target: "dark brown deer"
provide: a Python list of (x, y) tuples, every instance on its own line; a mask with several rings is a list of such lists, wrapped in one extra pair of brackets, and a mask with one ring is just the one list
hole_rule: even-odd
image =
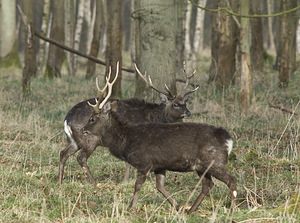
[(102, 145), (109, 148), (110, 152), (115, 156), (120, 159), (127, 162), (137, 170), (137, 177), (131, 202), (129, 208), (134, 207), (137, 202), (139, 192), (149, 172), (154, 172), (156, 176), (156, 187), (174, 208), (179, 208), (176, 201), (168, 191), (164, 187), (166, 171), (188, 172), (195, 171), (200, 178), (203, 174), (202, 190), (196, 200), (188, 211), (188, 213), (195, 211), (213, 186), (212, 176), (223, 182), (229, 187), (233, 201), (234, 201), (237, 195), (235, 178), (228, 173), (226, 169), (226, 165), (228, 161), (228, 156), (231, 151), (233, 142), (232, 138), (226, 130), (222, 128), (210, 125), (197, 123), (152, 123), (134, 124), (126, 122), (127, 118), (123, 115), (122, 108), (119, 101), (109, 101), (108, 102), (113, 82), (108, 84), (108, 94), (101, 103), (95, 104), (96, 108), (95, 112), (83, 129), (83, 133), (88, 136), (93, 135), (100, 137), (102, 140)]
[[(185, 93), (183, 92), (175, 96), (171, 93), (167, 87), (165, 92), (159, 90), (153, 86), (150, 76), (143, 75), (135, 65), (136, 70), (141, 77), (151, 88), (160, 93), (163, 102), (159, 104), (153, 103), (149, 103), (139, 99), (131, 99), (123, 100), (109, 99), (112, 101), (117, 101), (123, 113), (124, 117), (127, 117), (127, 122), (141, 123), (148, 122), (161, 122), (165, 123), (172, 122), (181, 122), (183, 118), (191, 114), (186, 105), (189, 95), (198, 89), (198, 87), (190, 91), (186, 91), (186, 88), (192, 75), (186, 77), (186, 84), (184, 88)], [(67, 114), (64, 121), (64, 130), (67, 136), (68, 143), (65, 149), (60, 152), (59, 175), (59, 183), (62, 183), (64, 175), (64, 170), (65, 164), (69, 157), (79, 151), (77, 158), (77, 160), (84, 172), (90, 182), (95, 184), (94, 178), (87, 163), (88, 159), (94, 151), (97, 146), (102, 145), (99, 137), (91, 135), (84, 136), (80, 130), (86, 124), (95, 110), (87, 104), (95, 103), (95, 99), (89, 99), (76, 104)], [(97, 79), (96, 84), (99, 93), (98, 98), (100, 102), (103, 98), (107, 85), (101, 90), (99, 87)], [(127, 164), (124, 178), (125, 182), (129, 176), (129, 168), (131, 166)], [(109, 76), (111, 75), (109, 71)]]

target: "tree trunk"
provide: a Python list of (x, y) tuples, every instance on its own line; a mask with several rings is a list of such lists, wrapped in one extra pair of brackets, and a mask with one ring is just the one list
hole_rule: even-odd
[(127, 51), (130, 49), (131, 30), (131, 16), (130, 18), (131, 12), (131, 7), (132, 1), (130, 0), (123, 0), (123, 10), (122, 17), (123, 15), (122, 24), (124, 36), (124, 50)]
[(25, 65), (23, 69), (22, 85), (23, 95), (23, 96), (27, 96), (30, 92), (30, 87), (31, 77), (36, 75), (37, 68), (36, 59), (36, 53), (34, 45), (34, 41), (35, 39), (31, 27), (33, 27), (33, 0), (27, 0), (24, 4), (24, 12), (28, 19), (28, 22), (30, 25), (26, 31), (27, 31), (26, 45), (25, 50)]
[[(109, 66), (111, 66), (112, 70), (112, 74), (116, 74), (116, 63), (119, 61), (120, 68), (122, 66), (122, 24), (121, 20), (122, 16), (122, 9), (121, 11), (122, 0), (110, 0), (108, 1), (107, 2), (107, 12), (108, 17), (107, 22), (107, 41), (106, 56), (107, 72), (105, 73), (108, 73)], [(121, 80), (122, 78), (121, 69), (120, 69), (118, 78), (115, 84), (114, 85), (112, 95), (114, 96), (121, 97)], [(110, 77), (114, 79), (114, 76)]]
[[(185, 60), (187, 65), (186, 68), (187, 72), (189, 73), (193, 71), (197, 65), (197, 55), (199, 52), (199, 50), (203, 48), (203, 26), (204, 14), (203, 10), (198, 9), (195, 5), (188, 2), (187, 9), (185, 25)], [(200, 0), (193, 2), (198, 4), (205, 5), (206, 1)]]
[[(64, 44), (64, 1), (53, 1), (51, 6), (53, 11), (53, 20), (51, 25), (51, 29), (50, 38), (51, 38)], [(65, 55), (63, 50), (53, 45), (50, 45), (48, 59), (45, 74), (47, 78), (60, 77), (61, 75), (61, 70), (64, 59), (64, 55)]]
[[(214, 14), (212, 22), (212, 36), (211, 57), (212, 59), (209, 74), (210, 72), (209, 82), (215, 81), (217, 88), (220, 90), (227, 87), (234, 82), (234, 75), (236, 71), (236, 61), (235, 57), (237, 44), (237, 26), (233, 18), (222, 11)], [(230, 6), (234, 11), (237, 8), (235, 0), (229, 0)], [(227, 7), (226, 1), (218, 0), (218, 7)]]
[(92, 7), (91, 4), (92, 4), (91, 0), (85, 0), (85, 3), (84, 16), (87, 27), (87, 36), (86, 49), (86, 53), (90, 53), (90, 50), (93, 37), (94, 29), (96, 14), (96, 6)]
[(187, 1), (178, 0), (174, 2), (175, 6), (176, 11), (177, 9), (176, 16), (176, 20), (175, 37), (176, 55), (175, 53), (176, 61), (175, 74), (175, 78), (181, 76), (183, 72), (183, 62), (185, 58), (185, 51), (184, 47), (185, 37), (185, 10), (187, 5)]
[[(176, 56), (177, 52), (176, 43), (176, 37), (179, 25), (177, 9), (180, 0), (167, 0), (163, 1), (157, 0), (140, 0), (140, 8), (136, 8), (134, 14), (138, 19), (140, 32), (139, 30), (140, 35), (138, 39), (141, 43), (137, 44), (140, 48), (139, 51), (140, 55), (138, 56), (140, 61), (138, 65), (141, 71), (150, 74), (154, 85), (160, 89), (164, 89), (164, 84), (167, 84), (173, 93), (176, 94), (175, 76), (176, 72), (176, 64), (177, 60)], [(152, 97), (154, 100), (155, 97), (149, 92), (148, 96)]]
[[(74, 48), (74, 42), (75, 22), (75, 4), (74, 0), (65, 0), (65, 41), (66, 45), (72, 48)], [(67, 64), (68, 74), (73, 76), (75, 75), (74, 66), (74, 54), (69, 52), (66, 52)]]
[[(90, 56), (97, 57), (99, 51), (100, 43), (100, 39), (103, 34), (101, 32), (105, 31), (104, 30), (104, 14), (103, 1), (101, 0), (96, 0), (96, 15), (94, 28), (93, 35), (92, 43), (91, 44)], [(94, 76), (95, 75), (96, 67), (96, 63), (93, 62), (89, 60), (87, 64), (86, 78), (88, 79)]]
[(185, 47), (184, 45), (185, 51), (185, 60), (188, 64), (189, 66), (189, 61), (191, 60), (192, 54), (192, 43), (191, 32), (192, 34), (191, 28), (192, 10), (193, 5), (192, 5), (190, 1), (187, 2), (187, 3), (185, 19)]
[[(196, 9), (196, 14), (195, 29), (194, 40), (194, 44), (193, 48), (194, 54), (198, 54), (201, 48), (202, 49), (203, 49), (203, 45), (204, 25), (204, 11), (197, 8)], [(206, 1), (208, 0), (199, 0), (200, 4), (206, 5)]]
[[(273, 17), (272, 28), (272, 32), (273, 34), (275, 47), (276, 55), (275, 63), (273, 65), (273, 69), (278, 70), (278, 62), (279, 54), (281, 50), (281, 45), (282, 41), (280, 40), (281, 24), (282, 26), (281, 21), (282, 17), (280, 16), (275, 16), (277, 17)], [(281, 1), (275, 1), (277, 0), (273, 1), (273, 8), (274, 12), (280, 12), (281, 10)]]
[[(213, 42), (212, 35), (212, 30), (213, 22), (215, 18), (216, 15), (215, 14), (208, 11), (205, 11), (204, 17), (203, 30), (203, 47), (204, 49), (208, 49), (212, 47), (212, 40)], [(207, 0), (205, 6), (206, 8), (210, 8), (214, 9), (218, 7), (218, 0)]]
[[(74, 38), (74, 46), (75, 50), (79, 50), (80, 43), (82, 30), (84, 15), (84, 0), (78, 0), (78, 11), (76, 20), (76, 24)], [(74, 56), (74, 75), (76, 74), (77, 70), (77, 56)]]
[[(268, 32), (267, 30), (268, 34), (267, 33), (269, 42), (268, 47), (271, 52), (274, 52), (275, 50), (274, 36), (272, 31), (273, 29), (272, 17), (268, 17), (267, 19), (268, 27)], [(267, 13), (270, 14), (273, 12), (272, 8), (273, 2), (273, 0), (267, 0)]]
[[(281, 42), (278, 54), (278, 60), (279, 82), (279, 87), (287, 87), (291, 74), (295, 70), (296, 64), (295, 66), (296, 56), (296, 34), (297, 24), (296, 13), (295, 12), (291, 13), (282, 15), (281, 20), (280, 40)], [(281, 12), (297, 6), (297, 2), (293, 0), (281, 0)]]
[[(142, 64), (141, 63), (141, 43), (142, 45), (141, 36), (141, 27), (142, 15), (140, 12), (141, 8), (141, 4), (140, 0), (134, 0), (133, 11), (132, 13), (134, 21), (133, 23), (134, 25), (134, 44), (135, 42), (134, 62), (138, 65)], [(135, 79), (135, 94), (134, 94), (136, 98), (144, 98), (145, 96), (145, 91), (146, 85), (144, 81), (140, 78), (138, 74), (136, 74)]]
[[(262, 71), (264, 63), (264, 59), (263, 36), (263, 23), (262, 18), (253, 18), (250, 20), (251, 30), (251, 51), (250, 49), (251, 55), (251, 64), (254, 71), (258, 71), (258, 72)], [(252, 14), (262, 14), (263, 10), (262, 9), (262, 4), (261, 0), (253, 0), (251, 1), (250, 12)]]
[(15, 19), (16, 11), (16, 2), (11, 0), (0, 0), (0, 34), (1, 32), (0, 39), (0, 58), (2, 58), (6, 56), (10, 53), (13, 48), (15, 42), (16, 36), (16, 31), (15, 33), (16, 27), (16, 17)]
[[(43, 10), (42, 23), (41, 31), (45, 36), (49, 37), (49, 32), (50, 12), (50, 0), (44, 0)], [(38, 65), (39, 73), (44, 73), (45, 71), (45, 65), (47, 57), (48, 47), (49, 49), (49, 44), (45, 41), (40, 41), (39, 55), (38, 60)]]
[[(240, 29), (240, 43), (241, 57), (240, 61), (241, 61), (240, 67), (241, 71), (241, 110), (243, 114), (247, 114), (249, 109), (252, 91), (252, 80), (250, 68), (250, 34), (249, 19), (244, 17), (241, 18)], [(241, 0), (241, 9), (240, 11), (242, 15), (246, 15), (249, 14), (249, 0)]]

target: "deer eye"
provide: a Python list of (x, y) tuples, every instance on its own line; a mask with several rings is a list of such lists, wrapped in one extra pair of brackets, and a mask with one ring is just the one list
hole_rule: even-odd
[(174, 108), (179, 108), (180, 107), (179, 104), (175, 103), (173, 105)]
[(91, 117), (90, 117), (89, 121), (90, 123), (94, 123), (95, 121), (95, 117), (93, 116)]

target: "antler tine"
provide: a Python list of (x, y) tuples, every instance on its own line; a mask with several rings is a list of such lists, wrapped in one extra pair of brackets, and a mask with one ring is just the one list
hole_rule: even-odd
[[(108, 82), (110, 80), (111, 74), (111, 69), (112, 71), (111, 66), (109, 66), (109, 71), (107, 76), (106, 77), (106, 82)], [(106, 84), (107, 84), (108, 83), (106, 83)]]
[(151, 78), (148, 74), (149, 85), (151, 88), (159, 93), (163, 94), (169, 98), (169, 97), (173, 97), (169, 92), (167, 93), (164, 92), (159, 90), (153, 86), (153, 83)]
[(195, 70), (190, 74), (192, 75), (188, 75), (186, 72), (185, 68), (184, 67), (184, 72), (186, 75), (186, 82), (184, 88), (185, 89), (188, 87), (190, 79), (193, 77), (196, 72), (196, 70)]
[(145, 81), (148, 86), (149, 84), (147, 80), (146, 74), (144, 75), (142, 74), (135, 63), (134, 62), (134, 66), (137, 72), (141, 78)]
[(115, 83), (118, 77), (119, 73), (119, 62), (118, 60), (116, 67), (117, 65), (115, 77), (111, 83), (110, 84), (109, 80), (107, 81), (108, 91), (108, 92), (106, 96), (102, 101), (99, 106), (99, 108), (98, 106), (99, 110), (101, 110), (110, 97), (111, 96), (113, 84)]
[(185, 97), (190, 94), (198, 90), (199, 88), (199, 86), (198, 86), (192, 90), (185, 93), (183, 97)]
[(99, 107), (98, 107), (100, 103), (100, 99), (99, 101), (96, 97), (95, 100), (96, 103), (95, 104), (91, 104), (89, 101), (87, 102), (89, 106), (93, 107), (93, 109), (94, 109), (96, 113), (100, 112)]
[(144, 80), (147, 85), (147, 86), (151, 87), (151, 88), (159, 93), (166, 95), (168, 97), (170, 97), (170, 95), (166, 93), (159, 90), (153, 86), (153, 83), (151, 78), (150, 75), (146, 75), (146, 74), (145, 72), (144, 76), (138, 68), (136, 64), (134, 62), (134, 66), (136, 70), (140, 77)]
[(111, 73), (111, 67), (109, 67), (109, 72), (106, 78), (106, 83), (104, 87), (102, 88), (104, 89), (100, 89), (99, 84), (98, 78), (96, 76), (96, 85), (98, 92), (98, 98), (99, 99), (95, 98), (95, 104), (91, 104), (90, 102), (87, 102), (89, 105), (90, 106), (94, 108), (95, 112), (99, 112), (100, 111), (99, 106), (101, 101), (104, 96), (104, 94), (108, 86), (108, 80), (110, 79)]
[[(194, 70), (193, 71), (190, 75), (188, 73), (187, 75), (186, 68), (186, 64), (184, 60), (183, 65), (183, 72), (184, 72), (186, 76), (186, 80), (185, 85), (183, 88), (183, 91), (186, 90), (189, 84), (190, 79), (195, 75), (196, 71), (196, 69)], [(187, 92), (183, 94), (183, 97), (185, 97), (190, 94), (198, 90), (199, 88), (199, 86), (198, 86), (192, 90)]]
[(165, 84), (165, 88), (168, 93), (168, 97), (175, 98), (175, 97), (172, 93), (168, 86), (166, 85), (168, 84)]

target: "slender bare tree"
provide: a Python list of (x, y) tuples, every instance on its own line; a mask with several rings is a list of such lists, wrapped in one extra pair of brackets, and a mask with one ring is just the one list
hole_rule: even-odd
[[(90, 51), (89, 55), (92, 56), (97, 57), (97, 56), (99, 52), (100, 43), (100, 39), (103, 34), (105, 24), (104, 11), (103, 0), (96, 0), (96, 15), (94, 28), (93, 33), (93, 38), (91, 44)], [(94, 76), (95, 74), (96, 68), (96, 64), (93, 62), (89, 60), (87, 64), (86, 78), (88, 79)]]
[[(78, 11), (77, 13), (76, 24), (74, 36), (74, 46), (75, 50), (79, 50), (79, 48), (81, 40), (81, 36), (83, 24), (84, 16), (84, 9), (85, 3), (84, 5), (84, 0), (78, 0)], [(76, 55), (74, 58), (74, 75), (76, 74), (77, 70), (77, 61), (78, 59)]]
[[(74, 41), (75, 23), (75, 15), (76, 17), (75, 8), (75, 1), (73, 0), (65, 0), (65, 44), (70, 47), (73, 48), (74, 48)], [(69, 75), (75, 75), (74, 66), (74, 54), (68, 52), (66, 53), (67, 63), (67, 67)]]
[[(122, 16), (122, 10), (121, 8), (122, 4), (122, 0), (110, 0), (106, 2), (107, 4), (107, 14), (109, 17), (107, 20), (107, 41), (106, 54), (107, 74), (110, 66), (112, 69), (112, 73), (116, 73), (116, 65), (118, 61), (119, 63), (121, 68), (122, 64), (122, 24), (121, 20)], [(113, 96), (117, 96), (120, 97), (121, 95), (121, 81), (122, 77), (121, 70), (120, 70), (118, 78), (115, 84), (114, 85), (113, 92)], [(115, 77), (110, 77), (113, 78)]]
[[(213, 14), (212, 29), (212, 34), (211, 39), (212, 43), (211, 48), (211, 58), (210, 73), (209, 82), (215, 81), (217, 88), (221, 90), (227, 87), (234, 82), (234, 75), (236, 71), (236, 52), (238, 35), (237, 30), (237, 25), (232, 16), (228, 16), (226, 12), (222, 11), (218, 11), (218, 13)], [(229, 7), (236, 11), (238, 0), (229, 0), (228, 1), (218, 0), (218, 7)]]
[[(279, 45), (277, 53), (278, 62), (279, 80), (279, 87), (287, 87), (291, 75), (294, 71), (296, 66), (295, 61), (296, 63), (296, 36), (297, 22), (298, 20), (295, 12), (291, 13), (286, 13), (281, 16), (280, 24)], [(291, 0), (282, 0), (280, 3), (280, 7), (281, 11), (285, 11), (289, 9), (297, 6), (297, 1)]]
[[(50, 18), (50, 0), (44, 0), (43, 11), (42, 22), (41, 31), (45, 36), (49, 37), (50, 31), (49, 32)], [(45, 71), (45, 67), (49, 45), (48, 43), (44, 41), (40, 41), (39, 55), (38, 60), (38, 68), (40, 73), (44, 73)]]
[(23, 95), (23, 96), (27, 96), (30, 92), (30, 87), (31, 77), (35, 75), (37, 70), (36, 55), (36, 53), (34, 45), (34, 40), (35, 40), (32, 28), (33, 26), (33, 0), (28, 0), (24, 3), (23, 8), (24, 6), (24, 12), (27, 17), (28, 22), (27, 31), (26, 45), (25, 50), (25, 65), (23, 69), (22, 85)]
[[(264, 54), (263, 39), (263, 22), (262, 18), (253, 18), (250, 20), (251, 34), (251, 51), (250, 49), (251, 55), (251, 63), (253, 70), (258, 72), (262, 71), (264, 62), (264, 57), (263, 59)], [(262, 9), (262, 1), (260, 0), (251, 0), (250, 5), (250, 13), (253, 14), (262, 14), (263, 10)], [(244, 7), (246, 7), (243, 5), (247, 3), (241, 2)]]
[[(241, 55), (240, 62), (241, 84), (241, 109), (243, 114), (247, 114), (249, 109), (252, 91), (252, 77), (250, 67), (250, 25), (249, 18), (243, 17), (241, 18), (240, 27), (240, 57)], [(241, 0), (240, 11), (241, 15), (245, 15), (249, 14), (250, 4), (249, 0)]]
[[(62, 43), (64, 43), (65, 36), (64, 33), (64, 1), (52, 1), (51, 3), (51, 7), (53, 16), (53, 20), (51, 26), (51, 30), (50, 37), (53, 39)], [(53, 45), (50, 45), (49, 49), (49, 53), (46, 68), (45, 75), (49, 78), (60, 77), (61, 75), (61, 70), (64, 59), (64, 51), (60, 48), (57, 47)]]
[(11, 56), (12, 57), (17, 57), (17, 49), (15, 44), (16, 40), (16, 1), (8, 0), (0, 0), (0, 53), (0, 60), (6, 57), (7, 58)]

